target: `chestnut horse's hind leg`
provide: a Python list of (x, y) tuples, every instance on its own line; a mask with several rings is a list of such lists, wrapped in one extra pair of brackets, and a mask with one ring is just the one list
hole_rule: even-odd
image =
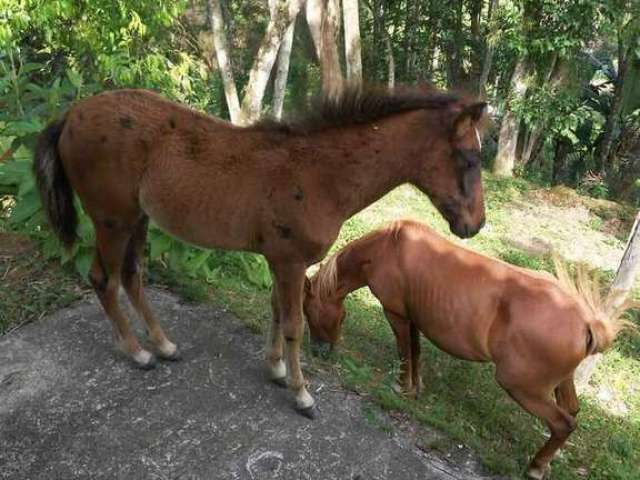
[(576, 392), (573, 377), (561, 382), (555, 390), (556, 399), (559, 406), (567, 411), (571, 416), (576, 417), (579, 410), (579, 403)]
[(94, 224), (96, 233), (96, 254), (90, 272), (90, 280), (105, 312), (113, 324), (118, 346), (123, 349), (138, 367), (145, 369), (152, 368), (155, 364), (155, 358), (151, 353), (143, 349), (131, 329), (128, 318), (121, 309), (118, 302), (118, 293), (120, 286), (122, 266), (128, 242), (131, 236), (130, 232), (118, 231)]
[(538, 391), (534, 393), (518, 389), (506, 389), (512, 398), (525, 410), (545, 421), (552, 435), (535, 456), (528, 468), (527, 473), (528, 478), (535, 480), (540, 480), (549, 476), (550, 472), (550, 463), (558, 449), (562, 447), (576, 426), (575, 418), (553, 401), (550, 390), (547, 395)]
[(271, 299), (272, 313), (272, 321), (267, 348), (267, 360), (269, 364), (270, 374), (271, 380), (277, 384), (286, 387), (286, 379), (287, 371), (286, 366), (283, 360), (284, 340), (280, 315), (280, 310), (278, 304), (278, 298), (277, 283), (273, 275), (273, 282)]
[(307, 391), (300, 364), (300, 352), (304, 329), (302, 303), (305, 274), (305, 264), (290, 264), (284, 263), (271, 265), (274, 276), (278, 300), (279, 315), (283, 335), (286, 342), (286, 350), (287, 368), (289, 375), (289, 387), (295, 392), (297, 409), (304, 415), (310, 418), (314, 417), (314, 400)]
[(122, 283), (131, 303), (138, 314), (144, 321), (150, 337), (157, 350), (157, 354), (162, 358), (170, 360), (176, 360), (180, 357), (176, 345), (169, 340), (155, 316), (146, 298), (142, 282), (144, 251), (148, 226), (148, 217), (144, 216), (137, 224), (135, 230), (128, 243), (121, 274)]

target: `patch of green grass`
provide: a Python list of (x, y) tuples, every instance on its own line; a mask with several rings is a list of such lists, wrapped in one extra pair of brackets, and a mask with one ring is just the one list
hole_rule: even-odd
[(50, 312), (66, 306), (79, 299), (83, 292), (83, 287), (78, 277), (70, 266), (60, 267), (53, 262), (46, 261), (35, 249), (27, 238), (3, 231), (0, 225), (0, 335), (38, 319)]

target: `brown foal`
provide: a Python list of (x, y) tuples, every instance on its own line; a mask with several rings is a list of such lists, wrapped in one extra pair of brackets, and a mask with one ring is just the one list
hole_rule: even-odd
[(529, 478), (540, 479), (548, 474), (550, 461), (576, 426), (578, 403), (573, 381), (574, 370), (585, 357), (608, 348), (618, 332), (627, 323), (619, 317), (629, 305), (610, 310), (607, 301), (600, 300), (598, 287), (581, 269), (575, 284), (560, 264), (556, 261), (559, 278), (519, 268), (455, 245), (418, 222), (400, 221), (352, 242), (328, 260), (306, 285), (304, 308), (313, 341), (336, 344), (345, 315), (343, 300), (349, 292), (367, 285), (380, 302), (395, 335), (401, 360), (400, 386), (405, 392), (417, 395), (421, 387), (419, 367), (420, 346), (418, 332), (422, 333), (439, 348), (460, 359), (495, 362), (495, 379), (521, 407), (544, 420), (550, 429), (551, 437), (534, 458), (528, 470)]
[[(41, 135), (34, 160), (34, 171), (45, 209), (53, 229), (68, 247), (74, 243), (77, 220), (73, 199), (75, 192), (93, 222), (96, 236), (96, 251), (89, 278), (112, 324), (118, 344), (140, 368), (154, 365), (154, 355), (141, 347), (117, 301), (117, 293), (121, 284), (146, 325), (158, 356), (167, 359), (176, 358), (177, 350), (158, 323), (143, 293), (141, 265), (149, 217), (168, 233), (200, 247), (252, 251), (265, 255), (273, 276), (273, 317), (268, 358), (272, 379), (283, 384), (289, 374), (288, 386), (296, 393), (297, 408), (310, 417), (314, 401), (306, 389), (299, 358), (303, 329), (302, 298), (306, 267), (322, 259), (335, 239), (344, 221), (395, 187), (408, 181), (427, 194), (459, 237), (473, 236), (484, 224), (484, 207), (480, 175), (478, 126), (486, 105), (436, 91), (394, 91), (348, 88), (338, 97), (319, 101), (308, 115), (295, 123), (262, 123), (244, 129), (192, 110), (147, 91), (125, 90), (106, 92), (75, 104), (60, 121), (49, 126)], [(282, 362), (286, 343), (286, 364)]]

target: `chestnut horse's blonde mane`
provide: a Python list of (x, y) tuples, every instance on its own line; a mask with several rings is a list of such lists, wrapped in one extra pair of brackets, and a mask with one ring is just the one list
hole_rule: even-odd
[(320, 267), (320, 268), (316, 274), (316, 283), (317, 293), (321, 299), (327, 298), (336, 290), (338, 279), (337, 264), (338, 256), (340, 255), (341, 251), (334, 254), (324, 263)]
[(400, 221), (395, 221), (377, 230), (372, 231), (344, 247), (330, 257), (320, 267), (314, 276), (315, 292), (321, 299), (325, 299), (334, 293), (338, 284), (338, 269), (337, 264), (339, 256), (374, 236), (389, 235), (395, 244), (397, 242), (401, 229), (406, 226), (406, 222)]
[(597, 351), (604, 351), (610, 346), (619, 332), (626, 329), (637, 330), (637, 326), (623, 315), (631, 308), (638, 308), (640, 304), (632, 299), (624, 299), (625, 292), (611, 288), (607, 295), (603, 295), (600, 275), (590, 272), (585, 264), (577, 265), (575, 275), (571, 275), (565, 262), (562, 261), (557, 253), (553, 252), (552, 257), (558, 281), (561, 287), (569, 293), (581, 299), (591, 311), (593, 315), (593, 322), (600, 322), (604, 328), (602, 337), (598, 339)]

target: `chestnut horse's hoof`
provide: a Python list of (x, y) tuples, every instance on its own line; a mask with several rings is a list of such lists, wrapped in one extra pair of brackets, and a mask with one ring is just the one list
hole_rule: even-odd
[(296, 407), (296, 410), (302, 415), (307, 418), (313, 421), (316, 417), (317, 409), (315, 405), (312, 405), (312, 406), (304, 408)]
[(280, 378), (273, 378), (272, 377), (271, 382), (278, 386), (283, 388), (287, 388), (288, 386), (286, 377), (282, 377)]
[(531, 480), (545, 480), (550, 478), (551, 470), (549, 466), (544, 467), (530, 466), (527, 472), (527, 478)]

